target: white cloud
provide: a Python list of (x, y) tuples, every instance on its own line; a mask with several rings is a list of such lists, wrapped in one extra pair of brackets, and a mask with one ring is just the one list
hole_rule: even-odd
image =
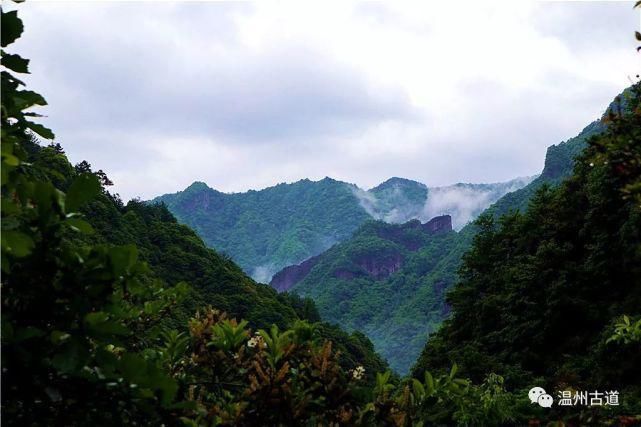
[(251, 3), (133, 3), (111, 2), (86, 3), (28, 2), (21, 7), (27, 31), (15, 50), (32, 59), (30, 84), (49, 99), (48, 122), (74, 162), (84, 159), (105, 170), (116, 182), (116, 189), (125, 197), (149, 197), (183, 188), (197, 179), (223, 191), (239, 191), (307, 177), (314, 179), (330, 176), (369, 187), (391, 176), (403, 176), (435, 186), (456, 182), (494, 182), (540, 172), (546, 147), (572, 136), (601, 113), (612, 98), (628, 84), (627, 76), (637, 74), (640, 65), (632, 33), (638, 25), (638, 12), (632, 11), (631, 3), (467, 2), (391, 2), (379, 3), (271, 1)]

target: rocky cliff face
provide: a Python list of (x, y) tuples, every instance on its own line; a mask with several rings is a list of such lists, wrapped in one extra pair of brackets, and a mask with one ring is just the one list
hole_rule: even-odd
[(400, 254), (394, 254), (394, 255), (381, 258), (374, 257), (361, 259), (357, 261), (357, 265), (370, 276), (377, 280), (385, 278), (397, 271), (402, 267), (404, 259)]
[(271, 286), (280, 292), (284, 292), (288, 290), (305, 277), (316, 264), (319, 260), (321, 256), (314, 256), (297, 265), (288, 266), (274, 275), (270, 283)]
[(430, 234), (435, 234), (447, 232), (452, 231), (452, 219), (450, 215), (441, 215), (433, 218), (424, 224), (421, 225), (423, 229)]

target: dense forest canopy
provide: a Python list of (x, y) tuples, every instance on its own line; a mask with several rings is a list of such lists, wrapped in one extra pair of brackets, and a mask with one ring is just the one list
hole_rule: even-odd
[(578, 157), (572, 175), (555, 189), (545, 185), (539, 189), (524, 212), (513, 212), (496, 219), (488, 212), (477, 221), (478, 232), (470, 250), (465, 254), (459, 281), (447, 298), (454, 314), (428, 343), (412, 374), (420, 377), (426, 369), (446, 369), (451, 360), (456, 360), (462, 371), (473, 379), (482, 379), (488, 371), (503, 374), (509, 387), (527, 387), (537, 382), (550, 389), (602, 387), (611, 390), (618, 389), (625, 398), (628, 411), (635, 414), (641, 412), (641, 345), (638, 332), (641, 322), (641, 203), (639, 188), (641, 172), (641, 86), (637, 83), (623, 95), (620, 108), (611, 108), (605, 120), (608, 130), (588, 140), (588, 148)]
[(458, 234), (450, 229), (444, 229), (437, 234), (428, 233), (417, 219), (402, 225), (384, 223), (379, 221), (366, 223), (348, 240), (333, 247), (319, 256), (311, 270), (290, 290), (315, 300), (322, 318), (336, 322), (349, 330), (361, 330), (372, 339), (377, 350), (389, 361), (392, 368), (401, 374), (406, 374), (414, 363), (425, 343), (428, 333), (435, 331), (449, 311), (445, 303), (445, 294), (449, 286), (454, 280), (458, 259), (449, 256), (462, 241)]
[[(412, 221), (403, 224), (365, 223), (348, 239), (297, 266), (291, 266), (276, 274), (271, 284), (278, 289), (290, 290), (312, 298), (316, 303), (322, 318), (338, 323), (344, 327), (363, 331), (373, 340), (376, 349), (385, 357), (396, 372), (406, 374), (415, 362), (430, 334), (436, 331), (451, 309), (444, 299), (448, 291), (456, 281), (463, 255), (471, 248), (474, 236), (479, 230), (477, 224), (470, 223), (457, 233), (452, 232), (444, 236), (430, 238)], [(556, 186), (572, 174), (575, 158), (585, 149), (588, 139), (603, 132), (607, 126), (599, 119), (589, 124), (575, 137), (548, 148), (542, 173), (526, 185), (504, 195), (486, 210), (486, 214), (497, 218), (511, 211), (525, 211), (530, 201), (542, 186)], [(415, 199), (425, 198), (429, 192), (427, 188), (409, 180), (393, 179), (369, 191), (389, 194), (379, 200), (390, 200), (390, 206), (400, 206), (398, 198), (408, 199), (413, 194)], [(392, 268), (389, 274), (369, 274), (365, 262)], [(615, 111), (619, 104), (614, 100), (605, 111)], [(502, 194), (495, 183), (488, 191)], [(450, 190), (465, 190), (468, 185), (461, 184)], [(475, 185), (475, 191), (483, 190), (480, 185)], [(340, 274), (348, 270), (355, 274)], [(625, 99), (626, 92), (618, 98)], [(397, 188), (404, 188), (400, 194)], [(428, 189), (433, 192), (439, 189)]]

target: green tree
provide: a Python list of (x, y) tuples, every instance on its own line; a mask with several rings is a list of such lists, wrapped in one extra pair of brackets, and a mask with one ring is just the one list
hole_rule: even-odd
[(28, 73), (28, 60), (3, 50), (21, 36), (24, 27), (16, 11), (2, 11), (2, 118), (2, 349), (3, 421), (10, 425), (53, 424), (124, 424), (143, 419), (152, 420), (161, 417), (159, 408), (172, 402), (178, 386), (156, 363), (145, 358), (141, 351), (148, 328), (187, 290), (183, 284), (170, 289), (148, 276), (148, 267), (138, 260), (138, 252), (135, 246), (84, 245), (78, 235), (94, 231), (80, 212), (81, 208), (101, 191), (100, 181), (93, 173), (78, 173), (64, 193), (49, 180), (42, 179), (27, 160), (35, 135), (52, 140), (54, 136), (50, 130), (31, 120), (39, 116), (30, 108), (46, 105), (44, 98), (35, 92), (24, 89), (24, 84), (13, 73)]
[(413, 372), (419, 378), (424, 370), (444, 370), (454, 361), (460, 364), (463, 373), (480, 382), (488, 371), (502, 374), (511, 389), (526, 389), (535, 383), (556, 390), (596, 387), (618, 390), (627, 397), (622, 405), (603, 411), (571, 412), (551, 411), (552, 416), (607, 418), (612, 413), (640, 415), (641, 348), (637, 339), (637, 323), (629, 320), (640, 316), (641, 298), (641, 206), (636, 190), (641, 182), (641, 83), (635, 83), (604, 118), (606, 130), (588, 141), (588, 147), (578, 158), (572, 175), (557, 188), (542, 187), (531, 201), (526, 212), (508, 214), (495, 221), (489, 214), (476, 221), (479, 231), (469, 252), (465, 255), (459, 281), (447, 298), (454, 314), (427, 344)]

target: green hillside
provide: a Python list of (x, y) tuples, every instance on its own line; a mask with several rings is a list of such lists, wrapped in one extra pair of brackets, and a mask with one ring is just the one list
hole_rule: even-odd
[[(346, 328), (364, 331), (374, 343), (376, 348), (398, 373), (406, 373), (415, 362), (428, 336), (438, 328), (450, 311), (444, 298), (455, 281), (464, 255), (470, 248), (479, 226), (470, 223), (457, 233), (453, 232), (443, 236), (436, 236), (415, 252), (378, 236), (376, 227), (366, 224), (357, 231), (352, 238), (331, 248), (314, 259), (312, 268), (306, 267), (304, 276), (293, 278), (292, 273), (296, 270), (285, 269), (275, 275), (271, 285), (282, 290), (290, 289), (314, 300), (323, 319), (339, 324)], [(585, 147), (589, 138), (604, 131), (605, 127), (599, 120), (588, 125), (578, 136), (548, 148), (542, 173), (528, 184), (499, 198), (499, 194), (517, 184), (511, 182), (500, 184), (459, 184), (445, 188), (446, 191), (465, 191), (469, 189), (477, 193), (493, 194), (498, 200), (485, 211), (486, 215), (499, 216), (515, 210), (525, 210), (530, 200), (542, 186), (559, 184), (572, 173), (575, 158)], [(336, 277), (335, 271), (353, 269), (352, 260), (367, 250), (371, 251), (371, 257), (379, 259), (403, 259), (403, 266), (383, 279), (369, 275), (360, 275)], [(401, 194), (413, 195), (416, 200), (440, 190), (427, 188), (409, 180), (393, 179), (372, 190), (395, 201), (397, 206), (410, 206), (410, 197)], [(415, 232), (412, 221), (404, 225), (378, 224), (378, 228), (386, 227), (402, 232)], [(371, 204), (368, 211), (373, 212)]]
[[(452, 308), (452, 316), (429, 341), (413, 371), (413, 375), (421, 378), (425, 370), (447, 370), (454, 360), (466, 375), (477, 381), (491, 372), (503, 375), (509, 388), (527, 390), (535, 384), (549, 390), (612, 390), (620, 392), (620, 406), (610, 408), (610, 412), (641, 414), (641, 358), (640, 336), (641, 320), (641, 198), (640, 194), (641, 158), (641, 87), (637, 86), (624, 94), (630, 103), (630, 111), (619, 114), (615, 108), (604, 118), (609, 127), (588, 141), (588, 147), (577, 159), (571, 175), (557, 187), (543, 186), (536, 191), (525, 211), (512, 213), (496, 219), (490, 214), (483, 215), (476, 224), (479, 231), (465, 256), (459, 279), (447, 299)], [(578, 407), (554, 409), (550, 417), (575, 415), (574, 422), (580, 424), (595, 422), (594, 415), (604, 416), (604, 410)], [(631, 417), (627, 422), (635, 424), (640, 419)]]
[[(314, 267), (295, 283), (289, 283), (292, 291), (315, 300), (323, 319), (348, 329), (363, 331), (374, 343), (375, 347), (398, 373), (405, 374), (414, 362), (424, 344), (428, 334), (436, 329), (448, 312), (443, 300), (448, 283), (453, 281), (451, 260), (448, 256), (459, 240), (456, 232), (452, 231), (448, 216), (448, 222), (435, 232), (428, 232), (417, 219), (402, 225), (389, 224), (379, 221), (370, 221), (361, 226), (350, 239), (333, 247), (314, 260)], [(284, 278), (277, 275), (272, 283), (280, 279), (280, 287)]]
[[(85, 244), (136, 245), (140, 259), (148, 263), (151, 268), (151, 276), (168, 283), (187, 282), (191, 287), (181, 306), (174, 310), (171, 317), (164, 319), (166, 326), (177, 327), (185, 324), (196, 311), (207, 306), (212, 306), (227, 313), (231, 317), (246, 319), (252, 328), (269, 328), (273, 323), (282, 328), (290, 326), (297, 320), (304, 319), (316, 322), (320, 320), (313, 302), (285, 293), (278, 294), (271, 286), (257, 283), (243, 272), (233, 261), (211, 249), (188, 227), (179, 223), (163, 204), (147, 204), (133, 199), (125, 204), (116, 196), (111, 195), (104, 186), (102, 190), (82, 211), (95, 232), (82, 237)], [(80, 173), (93, 173), (87, 161), (72, 167), (59, 145), (43, 147), (31, 142), (29, 150), (33, 170), (44, 178), (56, 183), (57, 187), (66, 190)], [(371, 372), (384, 370), (386, 364), (371, 350), (371, 346), (359, 335), (350, 336), (334, 326), (324, 325), (321, 329), (333, 338), (353, 367), (358, 363), (367, 364)], [(104, 184), (110, 180), (101, 172), (97, 172)]]
[[(31, 62), (12, 51), (25, 28), (22, 18), (0, 6), (1, 45), (0, 244), (2, 424), (9, 426), (397, 426), (641, 426), (641, 80), (612, 102), (601, 121), (591, 124), (579, 136), (549, 149), (542, 175), (524, 189), (501, 198), (474, 222), (458, 231), (453, 218), (469, 218), (514, 186), (521, 188), (527, 180), (497, 184), (462, 184), (436, 189), (395, 177), (369, 191), (327, 178), (318, 182), (304, 181), (236, 195), (220, 193), (201, 183), (152, 203), (139, 200), (124, 201), (107, 189), (113, 184), (107, 175), (85, 161), (72, 165), (52, 130), (40, 123), (45, 99), (22, 82)], [(198, 235), (220, 229), (232, 229), (225, 239), (241, 238), (236, 250), (251, 249), (243, 268)], [(305, 259), (274, 274), (271, 286), (256, 282), (243, 271), (250, 265), (265, 270), (294, 256)], [(170, 212), (177, 208), (208, 229), (193, 230)], [(453, 214), (429, 215), (431, 209), (452, 209)], [(376, 350), (383, 354), (402, 377), (393, 372)], [(449, 194), (465, 197), (449, 206)], [(434, 216), (426, 222), (408, 217)], [(258, 254), (264, 264), (251, 264)], [(269, 258), (271, 249), (281, 258)]]
[(328, 248), (335, 243), (346, 239), (361, 224), (369, 218), (368, 214), (362, 209), (348, 184), (327, 178), (317, 182), (302, 180), (293, 184), (282, 184), (262, 190), (236, 194), (225, 194), (209, 188), (203, 183), (195, 183), (181, 192), (156, 198), (154, 202), (163, 201), (182, 223), (194, 229), (209, 246), (228, 254), (251, 275), (258, 280), (267, 282), (275, 272), (287, 265), (299, 262)]
[(527, 184), (530, 179), (517, 179), (503, 183), (483, 184), (459, 184), (431, 189), (418, 182), (400, 178), (393, 178), (367, 191), (350, 184), (326, 178), (319, 181), (302, 180), (291, 184), (281, 184), (261, 190), (227, 194), (211, 189), (203, 182), (196, 182), (181, 192), (156, 197), (151, 203), (163, 202), (179, 221), (193, 229), (208, 246), (228, 255), (257, 281), (268, 282), (274, 273), (289, 265), (296, 264), (322, 252), (336, 243), (346, 240), (364, 222), (373, 219), (394, 223), (402, 223), (412, 219), (428, 220), (437, 215), (448, 214), (454, 217), (457, 230), (504, 194)]

